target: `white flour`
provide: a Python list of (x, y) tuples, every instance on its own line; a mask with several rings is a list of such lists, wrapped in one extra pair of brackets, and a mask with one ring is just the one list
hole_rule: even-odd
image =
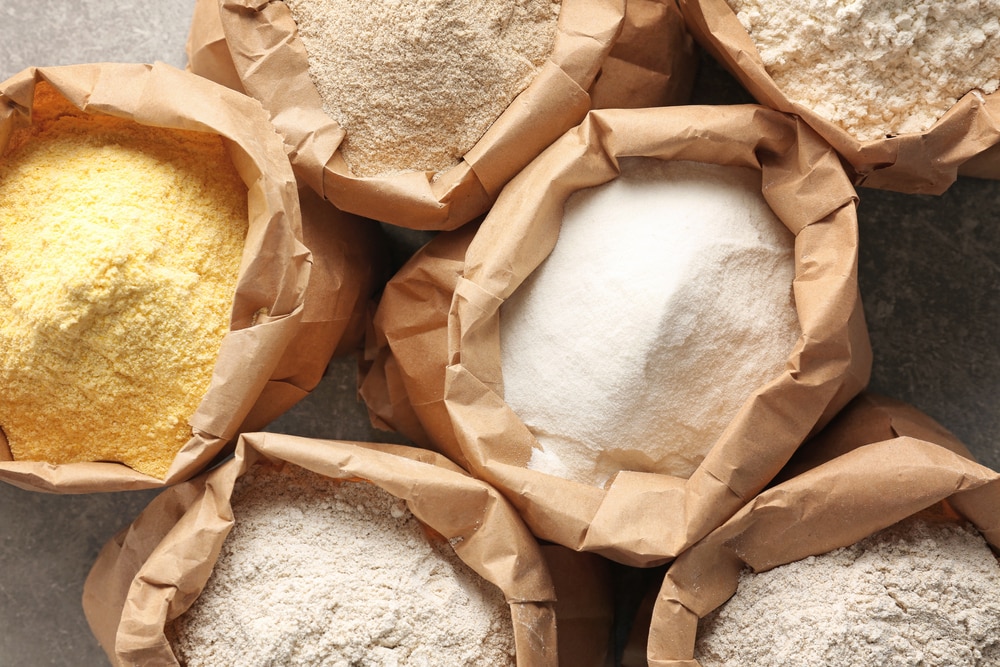
[(575, 193), (567, 203), (562, 230), (554, 251), (501, 308), (501, 353), (505, 400), (537, 437), (543, 449), (535, 451), (528, 467), (598, 487), (619, 470), (655, 471), (688, 477), (752, 391), (779, 374), (800, 333), (791, 287), (794, 275), (794, 237), (762, 200), (759, 171), (689, 162), (666, 162), (650, 158), (622, 159), (622, 175), (609, 183)]
[(291, 667), (348, 666), (514, 665), (514, 649), (511, 613), (499, 589), (485, 581), (460, 561), (448, 545), (429, 542), (423, 529), (403, 503), (377, 487), (363, 482), (338, 483), (291, 465), (281, 471), (260, 465), (239, 479), (233, 500), (235, 523), (206, 588), (189, 611), (173, 624), (171, 642), (182, 665), (213, 667), (225, 665)]
[(309, 72), (324, 102), (324, 110), (348, 132), (341, 151), (356, 176), (372, 176), (410, 170), (442, 171), (457, 164), (514, 99), (532, 80), (552, 49), (561, 0), (286, 0), (309, 58)]
[(860, 140), (874, 140), (889, 134), (925, 131), (965, 94), (974, 88), (988, 94), (997, 91), (1000, 72), (1000, 0), (958, 0), (943, 2), (920, 0), (727, 0), (759, 49), (766, 69), (786, 96), (840, 126)]
[(744, 572), (737, 593), (727, 603), (701, 621), (695, 655), (703, 667), (757, 667), (764, 664), (789, 667), (919, 667), (990, 666), (1000, 664), (1000, 567), (982, 536), (970, 527), (955, 523), (909, 519), (852, 546), (755, 574)]

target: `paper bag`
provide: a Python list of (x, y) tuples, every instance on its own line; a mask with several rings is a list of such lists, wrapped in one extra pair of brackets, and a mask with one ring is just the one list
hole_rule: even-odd
[(861, 142), (837, 125), (825, 119), (811, 109), (789, 100), (767, 73), (756, 46), (725, 0), (680, 0), (679, 4), (687, 22), (688, 29), (698, 42), (734, 75), (760, 103), (775, 109), (800, 116), (841, 154), (851, 169), (855, 185), (909, 193), (940, 194), (952, 184), (960, 173), (986, 178), (1000, 178), (999, 149), (991, 149), (1000, 143), (1000, 94), (984, 96), (976, 90), (966, 94), (928, 130)]
[[(867, 384), (871, 353), (857, 288), (855, 194), (834, 152), (799, 119), (753, 105), (724, 107), (690, 107), (592, 111), (584, 123), (560, 139), (510, 183), (479, 228), (436, 238), (389, 282), (375, 316), (370, 371), (361, 388), (376, 423), (399, 428), (432, 446), (504, 492), (539, 537), (575, 549), (599, 553), (632, 566), (662, 565), (722, 523), (770, 482), (801, 443), (828, 421)], [(762, 170), (764, 198), (795, 236), (796, 274), (793, 287), (802, 335), (788, 359), (784, 373), (754, 391), (689, 479), (653, 472), (621, 471), (604, 489), (562, 479), (525, 468), (537, 441), (503, 400), (498, 333), (500, 305), (545, 258), (556, 243), (565, 200), (577, 190), (612, 180), (617, 175), (617, 157), (640, 156), (744, 166)]]
[(519, 667), (558, 665), (553, 585), (541, 549), (507, 502), (491, 487), (468, 476), (442, 457), (421, 449), (401, 446), (314, 440), (282, 434), (257, 433), (241, 436), (233, 459), (186, 483), (167, 489), (152, 501), (140, 517), (103, 547), (85, 582), (82, 604), (91, 629), (114, 665), (178, 665), (165, 634), (165, 626), (187, 610), (205, 586), (234, 520), (230, 499), (236, 479), (253, 466), (268, 461), (290, 463), (334, 479), (367, 481), (403, 500), (416, 518), (453, 545), (458, 556), (481, 576), (502, 589), (510, 605)]
[[(369, 226), (352, 216), (333, 214), (329, 204), (306, 201), (310, 216), (303, 222), (296, 183), (281, 141), (259, 103), (197, 76), (160, 64), (100, 64), (28, 69), (0, 85), (0, 150), (6, 146), (13, 131), (30, 124), (35, 87), (44, 80), (71, 103), (86, 112), (112, 114), (149, 125), (216, 133), (223, 137), (240, 174), (249, 188), (248, 233), (234, 295), (230, 330), (222, 341), (210, 386), (191, 420), (192, 437), (177, 455), (164, 480), (154, 478), (117, 463), (94, 462), (56, 465), (32, 461), (12, 461), (6, 441), (0, 433), (0, 479), (23, 488), (56, 492), (76, 493), (157, 487), (188, 479), (226, 450), (247, 425), (262, 426), (315, 388), (337, 345), (356, 345), (361, 339), (370, 294), (374, 288), (378, 246)], [(323, 251), (323, 257), (314, 256), (305, 241)]]
[[(297, 35), (295, 23), (285, 3), (224, 0), (220, 12), (221, 27), (243, 88), (266, 106), (283, 136), (298, 176), (342, 210), (412, 229), (454, 229), (485, 212), (508, 180), (564, 132), (580, 121), (593, 103), (588, 92), (602, 67), (607, 68), (596, 93), (603, 104), (626, 106), (625, 98), (640, 89), (655, 99), (677, 101), (686, 96), (694, 64), (690, 43), (671, 3), (652, 2), (638, 5), (626, 39), (612, 63), (606, 59), (621, 31), (626, 12), (623, 0), (566, 0), (562, 5), (555, 42), (549, 60), (530, 85), (517, 97), (458, 165), (438, 173), (412, 171), (389, 176), (359, 178), (351, 173), (338, 150), (346, 131), (322, 110), (321, 98), (309, 75), (307, 55)], [(215, 67), (203, 67), (201, 58), (192, 61), (193, 70), (214, 78)]]
[[(785, 480), (761, 493), (718, 529), (679, 556), (669, 568), (655, 604), (649, 634), (647, 653), (649, 667), (698, 667), (693, 655), (699, 619), (723, 604), (736, 590), (740, 573), (746, 566), (757, 572), (853, 544), (897, 522), (940, 503), (944, 511), (970, 521), (993, 547), (1000, 546), (1000, 474), (972, 461), (963, 445), (929, 418), (910, 407), (881, 397), (862, 396), (825, 432), (800, 451), (810, 450), (811, 462), (803, 464)], [(905, 435), (875, 441), (864, 436), (878, 438), (897, 429), (941, 439), (941, 444)]]

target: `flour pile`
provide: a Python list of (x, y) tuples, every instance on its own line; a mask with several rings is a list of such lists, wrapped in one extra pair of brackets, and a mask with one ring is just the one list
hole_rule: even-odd
[(567, 202), (562, 229), (554, 251), (500, 308), (501, 355), (505, 400), (538, 439), (542, 449), (535, 449), (528, 467), (561, 477), (599, 486), (620, 470), (652, 471), (688, 477), (751, 393), (780, 373), (800, 333), (792, 291), (794, 272), (794, 237), (762, 199), (760, 172), (744, 168), (628, 157), (621, 161), (622, 176), (606, 184), (575, 193)]
[(455, 165), (472, 148), (517, 95), (529, 85), (551, 52), (561, 5), (559, 0), (482, 0), (475, 2), (456, 0), (286, 0), (309, 58), (309, 73), (324, 102), (324, 110), (347, 131), (341, 152), (355, 176), (374, 176), (412, 170), (442, 171)]
[(1000, 37), (1000, 0), (960, 0), (948, 2), (898, 0), (726, 0), (759, 49), (766, 70), (789, 99), (811, 109), (862, 141), (928, 129), (967, 92), (977, 89), (986, 94), (994, 93), (1000, 84), (1000, 49), (996, 48)]
[(176, 655), (186, 667), (230, 665), (300, 667), (320, 665), (514, 665), (514, 645), (511, 612), (501, 592), (462, 563), (448, 544), (432, 542), (402, 501), (365, 482), (337, 482), (293, 466), (280, 469), (259, 465), (239, 479), (232, 499), (236, 521), (207, 585), (192, 607), (167, 630)]
[(744, 571), (737, 592), (727, 603), (701, 621), (695, 655), (703, 667), (756, 667), (760, 665), (864, 667), (910, 667), (983, 666), (1000, 664), (1000, 566), (983, 537), (968, 525), (911, 518), (851, 546), (755, 574)]

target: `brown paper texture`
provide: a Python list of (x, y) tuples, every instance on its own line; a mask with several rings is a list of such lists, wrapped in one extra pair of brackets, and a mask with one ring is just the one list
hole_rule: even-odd
[(641, 108), (684, 104), (689, 101), (697, 68), (697, 56), (692, 38), (688, 33), (678, 7), (672, 0), (627, 0), (622, 29), (590, 90), (591, 108)]
[(468, 470), (469, 465), (455, 437), (444, 402), (444, 385), (448, 346), (448, 314), (457, 284), (463, 270), (465, 253), (480, 225), (470, 223), (457, 230), (440, 233), (413, 256), (385, 286), (376, 309), (365, 355), (368, 364), (363, 368), (359, 392), (367, 407), (373, 424), (377, 427), (400, 432), (416, 444), (438, 451)]
[(245, 93), (228, 48), (222, 28), (217, 0), (196, 0), (195, 3), (185, 49), (188, 60), (186, 69), (235, 90)]
[[(509, 184), (469, 244), (460, 265), (458, 247), (444, 250), (438, 237), (390, 283), (376, 315), (375, 369), (384, 369), (385, 380), (366, 380), (362, 395), (376, 408), (376, 422), (398, 426), (416, 420), (434, 446), (504, 492), (539, 537), (574, 549), (597, 552), (631, 566), (662, 565), (722, 523), (767, 484), (806, 438), (834, 416), (867, 383), (871, 354), (856, 283), (856, 196), (834, 152), (798, 119), (754, 105), (592, 111), (585, 122), (559, 140)], [(793, 287), (803, 335), (789, 357), (786, 371), (748, 396), (741, 410), (689, 480), (653, 472), (620, 472), (606, 488), (591, 487), (524, 468), (537, 441), (503, 400), (498, 337), (500, 305), (546, 257), (556, 241), (565, 200), (576, 190), (611, 180), (617, 175), (615, 156), (644, 156), (760, 168), (766, 200), (796, 236), (796, 276)], [(447, 319), (439, 310), (449, 303)]]
[(203, 589), (234, 520), (230, 500), (235, 479), (260, 462), (287, 462), (338, 480), (367, 480), (404, 501), (417, 519), (455, 545), (455, 551), (472, 569), (505, 592), (514, 620), (518, 667), (554, 666), (558, 663), (553, 584), (540, 547), (500, 493), (468, 475), (442, 457), (422, 449), (401, 446), (316, 440), (281, 434), (258, 433), (241, 436), (234, 458), (193, 480), (164, 490), (131, 525), (106, 544), (96, 560), (84, 585), (83, 606), (92, 630), (114, 665), (177, 665), (164, 632), (166, 624), (185, 612)]
[[(223, 0), (219, 16), (236, 71), (246, 91), (265, 105), (284, 138), (297, 175), (342, 210), (412, 229), (454, 229), (486, 211), (506, 182), (557, 137), (581, 120), (593, 102), (587, 92), (603, 66), (607, 68), (593, 93), (604, 105), (629, 106), (624, 99), (639, 91), (648, 96), (634, 103), (680, 101), (686, 97), (693, 68), (689, 38), (684, 34), (672, 3), (659, 1), (639, 2), (628, 23), (623, 0), (564, 0), (560, 15), (557, 36), (548, 62), (527, 89), (522, 92), (457, 166), (438, 174), (417, 172), (382, 177), (360, 178), (351, 175), (338, 151), (345, 131), (322, 111), (319, 93), (309, 77), (307, 56), (296, 34), (296, 28), (285, 3), (250, 0)], [(625, 39), (611, 61), (606, 59), (622, 29), (623, 21), (630, 25)], [(196, 72), (205, 65), (191, 60)]]
[(561, 665), (577, 667), (604, 667), (613, 664), (612, 645), (612, 634), (615, 621), (614, 594), (609, 561), (597, 555), (569, 550), (561, 546), (547, 543), (540, 547), (552, 577), (556, 593), (555, 612), (558, 630), (559, 661)]
[[(802, 466), (803, 471), (764, 491), (723, 525), (676, 559), (667, 573), (654, 608), (647, 653), (649, 667), (697, 667), (693, 654), (699, 619), (723, 604), (736, 591), (739, 574), (746, 566), (757, 572), (850, 545), (918, 512), (943, 502), (944, 510), (969, 520), (994, 547), (1000, 546), (1000, 475), (962, 455), (963, 446), (934, 422), (911, 407), (877, 397), (864, 396), (844, 413), (832, 433), (824, 432), (815, 442), (814, 467)], [(906, 435), (865, 443), (864, 432), (876, 438), (895, 428), (943, 437), (942, 445)]]
[[(0, 84), (0, 150), (5, 147), (12, 131), (29, 123), (35, 85), (46, 80), (73, 104), (90, 113), (107, 113), (133, 119), (141, 123), (220, 134), (226, 139), (231, 155), (249, 189), (248, 233), (233, 302), (231, 329), (221, 344), (211, 386), (191, 419), (193, 436), (179, 452), (164, 480), (150, 477), (117, 463), (80, 463), (54, 466), (43, 462), (13, 461), (0, 434), (0, 480), (28, 489), (72, 493), (148, 488), (175, 483), (195, 474), (229, 446), (241, 428), (264, 425), (308, 393), (319, 381), (335, 347), (344, 338), (357, 345), (363, 324), (360, 319), (375, 281), (375, 243), (368, 225), (353, 217), (337, 213), (326, 202), (305, 200), (309, 216), (303, 220), (296, 183), (280, 139), (258, 103), (200, 77), (159, 64), (101, 64), (29, 69)], [(337, 251), (334, 255), (314, 256), (304, 239), (323, 252)]]
[[(852, 179), (856, 185), (908, 193), (941, 194), (952, 184), (960, 173), (986, 178), (1000, 178), (1000, 165), (993, 150), (991, 159), (973, 159), (1000, 143), (1000, 94), (984, 95), (976, 91), (966, 94), (930, 129), (921, 133), (909, 133), (872, 141), (859, 141), (838, 126), (824, 119), (810, 109), (789, 100), (767, 73), (754, 43), (725, 0), (678, 0), (690, 32), (698, 42), (734, 75), (760, 103), (778, 110), (799, 115), (842, 155), (852, 171)], [(968, 170), (962, 168), (969, 161)]]

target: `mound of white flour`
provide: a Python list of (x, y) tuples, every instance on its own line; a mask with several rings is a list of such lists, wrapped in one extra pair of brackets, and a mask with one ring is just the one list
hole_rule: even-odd
[(959, 0), (943, 2), (916, 0), (726, 0), (759, 49), (766, 70), (789, 99), (811, 109), (863, 141), (928, 129), (966, 93), (976, 88), (987, 95), (996, 91), (1000, 82), (1000, 0)]
[(918, 667), (990, 666), (1000, 664), (1000, 566), (983, 537), (971, 527), (956, 523), (909, 519), (851, 546), (754, 574), (746, 570), (732, 599), (700, 622), (695, 655), (703, 667), (757, 667), (763, 665), (790, 667)]
[(514, 665), (514, 642), (510, 610), (501, 592), (461, 562), (448, 544), (433, 543), (403, 503), (378, 487), (362, 482), (336, 482), (292, 465), (280, 470), (260, 464), (239, 479), (232, 500), (236, 520), (206, 587), (192, 607), (168, 631), (176, 655), (186, 667), (218, 667), (223, 665), (299, 667), (365, 665), (370, 667), (408, 665)]
[(792, 292), (794, 273), (794, 237), (762, 199), (759, 172), (744, 168), (628, 157), (621, 161), (622, 175), (607, 184), (577, 192), (567, 202), (562, 229), (553, 252), (500, 308), (501, 353), (505, 400), (540, 441), (528, 466), (557, 476), (599, 486), (620, 470), (653, 471), (688, 477), (751, 393), (780, 373), (800, 333)]

